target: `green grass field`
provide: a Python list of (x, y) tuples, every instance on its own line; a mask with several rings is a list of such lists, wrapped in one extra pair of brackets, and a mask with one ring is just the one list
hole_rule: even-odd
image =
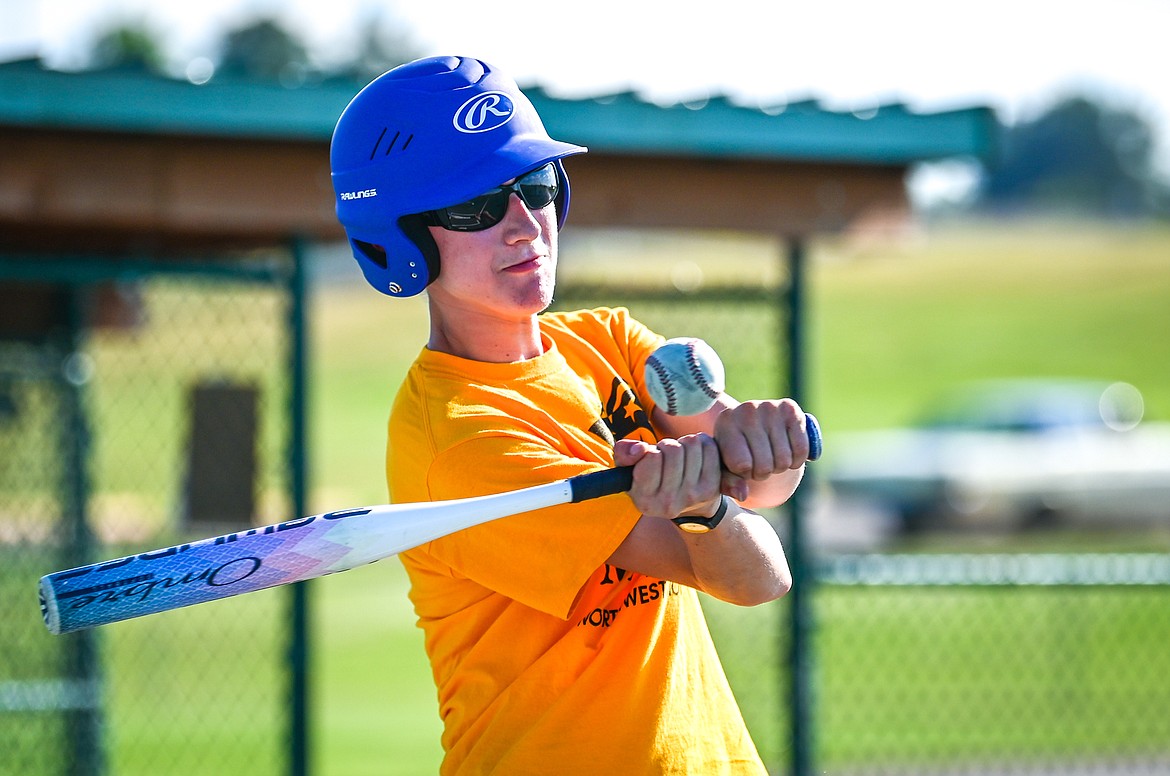
[[(994, 376), (1078, 376), (1130, 381), (1144, 391), (1148, 418), (1170, 419), (1170, 415), (1170, 229), (1001, 224), (947, 229), (883, 243), (839, 239), (814, 242), (810, 278), (810, 398), (831, 439), (832, 430), (885, 426), (909, 421), (939, 393), (970, 379)], [(1162, 678), (1170, 673), (1164, 594), (1097, 598), (1089, 635), (1103, 639), (1132, 668), (1122, 681), (1112, 678), (1114, 663), (1102, 654), (1081, 661), (1085, 675), (1054, 676), (1044, 654), (1018, 652), (1021, 628), (1030, 627), (1057, 643), (1070, 619), (1052, 614), (1052, 598), (1023, 594), (1017, 614), (1002, 591), (953, 591), (937, 594), (891, 589), (858, 596), (857, 591), (821, 591), (816, 606), (828, 624), (819, 635), (819, 760), (831, 765), (991, 756), (1073, 756), (1085, 752), (1140, 750), (1165, 739), (1165, 727), (1115, 723), (1132, 717), (1116, 713), (1103, 722), (1094, 709), (1125, 707), (1126, 693), (1138, 693), (1151, 710), (1167, 700)], [(430, 679), (398, 564), (394, 560), (315, 583), (317, 764), (325, 776), (377, 773), (428, 774), (437, 770), (439, 727)], [(383, 500), (384, 427), (391, 396), (425, 336), (425, 302), (384, 299), (360, 286), (355, 272), (352, 283), (321, 288), (314, 302), (313, 495), (319, 507)], [(662, 277), (699, 266), (708, 280), (779, 282), (779, 247), (770, 241), (732, 236), (652, 239), (628, 236), (612, 244), (565, 242), (562, 277)], [(763, 609), (736, 611), (711, 605), (717, 640), (759, 746), (776, 769), (784, 763), (784, 709), (778, 708), (783, 602)], [(1015, 703), (1020, 723), (997, 711), (1006, 699)], [(1058, 605), (1076, 608), (1082, 599), (1068, 593)], [(752, 368), (738, 358), (728, 359), (731, 372)], [(1040, 681), (1039, 697), (1019, 688)], [(875, 675), (892, 677), (889, 687), (870, 680)], [(926, 664), (930, 687), (914, 671)], [(1073, 710), (1091, 718), (1074, 723)]]
[(992, 225), (931, 235), (905, 245), (864, 254), (828, 250), (813, 273), (812, 393), (826, 418), (841, 428), (871, 427), (911, 421), (930, 398), (967, 380), (986, 377), (1067, 376), (1129, 381), (1145, 393), (1148, 417), (1170, 421), (1170, 341), (1163, 335), (1170, 321), (1170, 232), (1166, 229), (1094, 229), (1065, 224), (1024, 227)]

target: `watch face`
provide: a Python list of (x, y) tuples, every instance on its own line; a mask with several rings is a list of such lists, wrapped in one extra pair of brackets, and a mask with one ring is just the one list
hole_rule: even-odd
[(727, 511), (729, 499), (726, 495), (721, 495), (720, 504), (715, 514), (710, 517), (690, 516), (682, 516), (671, 519), (682, 530), (692, 533), (705, 533), (715, 528), (723, 518)]

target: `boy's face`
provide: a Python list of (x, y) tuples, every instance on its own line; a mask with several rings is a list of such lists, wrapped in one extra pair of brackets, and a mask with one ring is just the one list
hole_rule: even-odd
[(557, 218), (554, 204), (531, 211), (514, 193), (509, 196), (508, 208), (503, 220), (491, 228), (472, 232), (452, 232), (439, 227), (429, 227), (439, 249), (441, 271), (438, 277), (427, 289), (431, 302), (452, 309), (459, 307), (510, 319), (526, 318), (545, 310), (552, 303), (557, 256)]

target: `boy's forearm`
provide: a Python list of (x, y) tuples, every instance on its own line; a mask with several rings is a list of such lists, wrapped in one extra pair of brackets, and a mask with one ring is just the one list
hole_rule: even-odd
[(697, 588), (720, 600), (742, 606), (754, 606), (780, 598), (791, 589), (791, 576), (782, 544), (774, 529), (763, 516), (733, 504), (728, 514), (716, 529), (706, 533), (693, 535), (683, 534), (682, 539), (686, 543)]

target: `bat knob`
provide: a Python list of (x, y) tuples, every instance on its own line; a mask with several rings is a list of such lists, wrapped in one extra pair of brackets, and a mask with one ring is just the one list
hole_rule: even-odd
[(815, 416), (810, 413), (805, 413), (806, 423), (806, 428), (809, 444), (809, 448), (808, 461), (814, 461), (820, 458), (823, 451), (823, 439), (819, 423)]

